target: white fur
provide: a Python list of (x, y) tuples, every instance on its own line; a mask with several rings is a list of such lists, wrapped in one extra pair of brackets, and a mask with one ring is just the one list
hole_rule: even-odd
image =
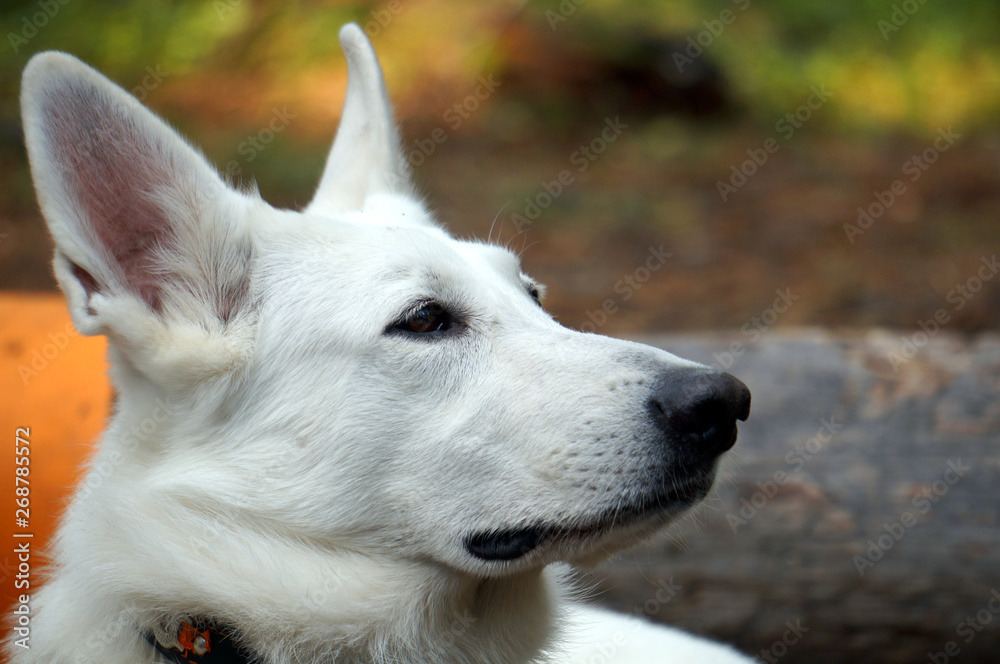
[[(53, 52), (35, 56), (25, 70), (22, 104), (26, 138), (39, 200), (56, 243), (55, 271), (81, 333), (107, 335), (117, 401), (110, 425), (59, 531), (50, 579), (32, 598), (31, 649), (6, 644), (16, 664), (147, 663), (159, 661), (139, 631), (167, 634), (189, 616), (212, 617), (234, 627), (267, 664), (350, 662), (515, 664), (529, 662), (746, 662), (731, 650), (678, 632), (576, 604), (562, 563), (590, 564), (643, 540), (672, 519), (677, 509), (577, 536), (555, 537), (514, 561), (492, 562), (472, 557), (461, 544), (468, 532), (543, 522), (583, 528), (593, 516), (640, 492), (652, 433), (641, 405), (658, 371), (699, 366), (650, 347), (564, 329), (535, 304), (514, 256), (499, 247), (449, 238), (411, 191), (377, 60), (361, 29), (349, 24), (340, 32), (351, 74), (343, 120), (315, 200), (302, 213), (276, 210), (252, 195), (233, 191), (166, 125), (106, 79), (70, 56)], [(430, 341), (385, 331), (421, 297), (462, 310), (467, 330), (451, 338)], [(137, 217), (154, 231), (132, 239), (135, 251), (114, 247)], [(72, 124), (91, 105), (88, 126)]]

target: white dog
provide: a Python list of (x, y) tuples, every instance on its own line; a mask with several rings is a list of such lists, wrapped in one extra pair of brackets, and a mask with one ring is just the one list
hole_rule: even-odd
[(748, 416), (750, 393), (737, 379), (650, 347), (562, 328), (542, 310), (538, 287), (503, 247), (451, 239), (413, 194), (375, 54), (360, 28), (349, 24), (340, 32), (351, 75), (342, 121), (315, 198), (302, 213), (273, 209), (257, 196), (229, 188), (201, 156), (133, 98), (75, 58), (55, 52), (36, 55), (25, 69), (22, 96), (24, 128), (38, 199), (56, 244), (54, 268), (80, 333), (107, 336), (117, 403), (108, 429), (59, 531), (50, 578), (31, 598), (31, 626), (6, 648), (17, 664), (197, 662), (262, 664), (616, 662), (736, 663), (749, 661), (726, 647), (576, 602), (563, 563), (591, 565), (654, 534), (710, 490), (718, 457), (736, 442), (736, 420)]

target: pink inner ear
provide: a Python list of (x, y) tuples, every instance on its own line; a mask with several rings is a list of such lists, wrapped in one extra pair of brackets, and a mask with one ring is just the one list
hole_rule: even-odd
[[(155, 135), (157, 128), (142, 108), (125, 108), (119, 101), (106, 98), (96, 87), (72, 80), (59, 89), (50, 91), (45, 132), (51, 160), (61, 171), (67, 194), (77, 205), (104, 254), (117, 264), (112, 268), (122, 276), (125, 286), (138, 295), (154, 310), (159, 310), (162, 284), (167, 276), (155, 266), (154, 253), (172, 244), (173, 236), (168, 215), (152, 199), (153, 193), (178, 184), (172, 173), (172, 153)], [(108, 284), (102, 284), (80, 269), (90, 280), (80, 279), (87, 291), (107, 289)]]
[(80, 282), (88, 296), (99, 291), (99, 285), (96, 279), (91, 274), (75, 263), (71, 263), (74, 277)]

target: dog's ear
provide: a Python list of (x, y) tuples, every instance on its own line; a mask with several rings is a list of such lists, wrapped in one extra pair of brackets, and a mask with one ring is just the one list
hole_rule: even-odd
[(40, 205), (56, 244), (54, 267), (77, 327), (83, 334), (107, 334), (115, 347), (130, 357), (167, 360), (193, 343), (208, 354), (222, 350), (226, 330), (245, 307), (252, 248), (245, 217), (252, 200), (226, 186), (204, 159), (133, 97), (78, 60), (63, 53), (50, 52), (34, 56), (25, 69), (22, 86), (22, 115), (30, 165)]
[(406, 161), (400, 147), (398, 134), (380, 66), (370, 41), (359, 26), (353, 23), (342, 26), (340, 40), (347, 59), (349, 79), (341, 121), (317, 191), (306, 212), (326, 215), (361, 210), (369, 195), (383, 193), (413, 193)]

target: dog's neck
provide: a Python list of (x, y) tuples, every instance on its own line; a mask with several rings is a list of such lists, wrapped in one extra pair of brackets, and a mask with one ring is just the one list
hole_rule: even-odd
[[(317, 622), (290, 626), (288, 633), (261, 634), (256, 620), (240, 618), (231, 621), (235, 626), (192, 619), (181, 621), (181, 629), (160, 627), (146, 633), (147, 640), (173, 655), (164, 661), (190, 662), (163, 645), (175, 644), (190, 648), (183, 635), (205, 635), (216, 647), (218, 657), (192, 660), (209, 664), (222, 664), (307, 662), (326, 663), (332, 661), (358, 664), (435, 662), (442, 663), (522, 664), (537, 660), (554, 630), (546, 621), (552, 617), (552, 596), (537, 597), (544, 583), (540, 574), (532, 578), (480, 581), (467, 588), (460, 597), (423, 595), (423, 611), (399, 610), (396, 616), (364, 630), (368, 638), (358, 639), (359, 633), (345, 639), (343, 616), (326, 630)], [(519, 615), (532, 617), (530, 624), (511, 617)], [(539, 614), (531, 615), (541, 600), (544, 610)]]
[[(185, 419), (163, 417), (176, 406), (170, 399), (126, 394), (59, 532), (53, 577), (41, 594), (36, 634), (54, 634), (99, 648), (84, 660), (118, 663), (107, 643), (133, 642), (134, 650), (117, 649), (123, 663), (155, 661), (146, 634), (176, 632), (185, 620), (208, 620), (234, 631), (242, 645), (264, 664), (395, 663), (525, 664), (538, 658), (556, 633), (566, 589), (558, 570), (537, 569), (502, 578), (480, 579), (430, 561), (393, 558), (388, 554), (364, 554), (330, 541), (314, 542), (281, 525), (238, 510), (207, 512), (196, 482), (178, 496), (173, 484), (193, 471), (180, 459), (166, 469), (151, 459), (173, 439), (191, 434), (175, 430)], [(143, 469), (155, 462), (166, 477), (160, 487)], [(128, 400), (141, 398), (148, 402), (139, 407)], [(94, 633), (114, 636), (95, 640)], [(125, 418), (136, 411), (144, 418)]]
[[(58, 605), (60, 588), (74, 587), (71, 596), (93, 598), (93, 604), (64, 619), (92, 623), (78, 631), (108, 631), (112, 622), (137, 635), (140, 658), (121, 661), (145, 661), (149, 648), (140, 635), (156, 626), (171, 629), (192, 618), (213, 620), (236, 631), (243, 646), (267, 664), (327, 662), (417, 662), (509, 664), (533, 661), (546, 648), (559, 618), (556, 614), (564, 592), (557, 572), (539, 569), (504, 578), (478, 579), (426, 562), (384, 559), (237, 528), (219, 530), (220, 515), (175, 512), (164, 504), (136, 504), (155, 499), (136, 494), (126, 481), (100, 484), (72, 506), (74, 529), (61, 532), (59, 550), (73, 550), (73, 557), (56, 556), (74, 565), (101, 565), (100, 585), (83, 591), (78, 587), (99, 577), (68, 565), (59, 566), (44, 599), (52, 614), (66, 614)], [(152, 533), (150, 523), (132, 524), (130, 514), (162, 514)], [(108, 506), (127, 505), (131, 508), (113, 521), (107, 520)], [(198, 534), (215, 533), (208, 542)], [(191, 537), (176, 537), (181, 529)], [(47, 631), (61, 632), (54, 624)]]

